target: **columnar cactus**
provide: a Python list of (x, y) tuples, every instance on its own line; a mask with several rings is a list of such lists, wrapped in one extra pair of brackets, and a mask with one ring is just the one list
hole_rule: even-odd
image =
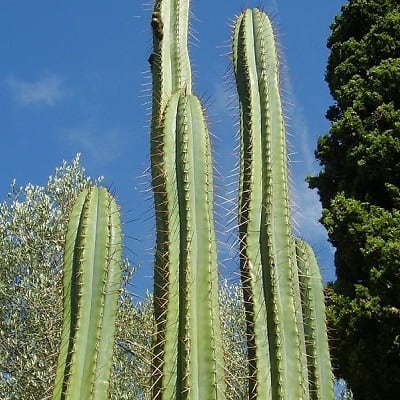
[(166, 131), (175, 131), (177, 151), (176, 175), (178, 191), (178, 210), (181, 218), (179, 252), (179, 312), (177, 359), (177, 398), (204, 399), (223, 398), (223, 386), (224, 388), (222, 345), (219, 316), (217, 256), (213, 212), (213, 176), (209, 135), (200, 102), (194, 95), (178, 92), (172, 96), (167, 106), (163, 126)]
[(213, 176), (209, 135), (200, 102), (191, 92), (191, 73), (187, 47), (189, 7), (189, 1), (156, 1), (151, 23), (153, 30), (153, 52), (149, 59), (153, 80), (153, 105), (151, 129), (151, 144), (152, 184), (154, 195), (157, 234), (154, 279), (154, 309), (156, 324), (153, 353), (153, 399), (215, 399), (224, 397), (224, 373), (218, 299), (218, 275), (213, 213)]
[(200, 101), (194, 95), (188, 94), (183, 90), (173, 94), (167, 104), (162, 122), (162, 135), (175, 135), (176, 149), (173, 180), (177, 197), (174, 203), (179, 217), (180, 225), (171, 227), (176, 242), (172, 243), (177, 258), (171, 259), (163, 271), (167, 273), (168, 281), (164, 287), (166, 296), (160, 301), (155, 292), (155, 313), (159, 318), (157, 327), (154, 360), (154, 378), (153, 398), (166, 399), (177, 398), (204, 399), (223, 398), (224, 378), (222, 348), (218, 303), (218, 279), (216, 245), (213, 214), (213, 194), (211, 153), (209, 136)]
[[(234, 26), (233, 41), (233, 63), (239, 98), (240, 116), (240, 146), (239, 225), (241, 272), (246, 312), (249, 365), (249, 399), (293, 400), (314, 398), (329, 399), (333, 397), (331, 373), (323, 378), (307, 371), (308, 359), (315, 357), (315, 349), (307, 342), (317, 336), (326, 344), (322, 355), (324, 368), (330, 363), (327, 348), (325, 320), (322, 314), (323, 306), (322, 290), (316, 299), (320, 302), (317, 308), (319, 313), (317, 321), (310, 317), (312, 302), (300, 294), (300, 289), (309, 285), (299, 283), (299, 273), (295, 242), (293, 238), (290, 223), (285, 125), (280, 97), (279, 66), (274, 33), (268, 17), (258, 9), (246, 11), (239, 16)], [(322, 378), (325, 386), (324, 396), (315, 397), (316, 388), (322, 381), (310, 382)], [(301, 273), (308, 274), (303, 264)], [(307, 247), (307, 254), (312, 250)]]
[[(191, 87), (191, 71), (187, 45), (189, 12), (189, 1), (166, 1), (156, 0), (151, 19), (151, 23), (153, 34), (153, 51), (149, 58), (152, 77), (152, 110), (150, 152), (156, 223), (156, 239), (154, 281), (154, 309), (156, 324), (156, 331), (154, 339), (153, 361), (154, 369), (153, 376), (155, 393), (160, 391), (159, 386), (163, 372), (164, 359), (172, 359), (175, 355), (176, 343), (172, 348), (164, 345), (165, 340), (170, 343), (169, 334), (177, 341), (177, 335), (172, 327), (172, 332), (168, 329), (171, 325), (166, 322), (178, 317), (178, 304), (177, 300), (178, 286), (179, 234), (180, 218), (177, 205), (177, 193), (175, 171), (175, 163), (176, 153), (174, 132), (166, 132), (162, 128), (162, 123), (165, 107), (172, 94), (184, 87), (190, 91)], [(175, 379), (168, 379), (171, 390), (164, 388), (167, 393), (175, 390)]]
[(151, 25), (153, 33), (153, 51), (149, 58), (150, 67), (152, 72), (153, 94), (152, 122), (159, 122), (164, 108), (171, 94), (184, 87), (186, 88), (187, 92), (191, 92), (191, 70), (188, 49), (189, 19), (189, 12), (190, 0), (156, 0), (153, 11), (151, 21)]
[(333, 378), (328, 343), (325, 319), (325, 313), (324, 294), (320, 270), (314, 253), (310, 245), (302, 239), (296, 239), (296, 251), (303, 316), (303, 321), (307, 359), (308, 375), (308, 381), (311, 400), (326, 399), (333, 399)]
[(107, 400), (108, 390), (111, 368), (117, 305), (121, 276), (121, 231), (119, 211), (114, 199), (106, 189), (93, 186), (80, 194), (71, 212), (65, 243), (63, 274), (63, 322), (60, 351), (52, 400), (73, 400), (80, 399)]

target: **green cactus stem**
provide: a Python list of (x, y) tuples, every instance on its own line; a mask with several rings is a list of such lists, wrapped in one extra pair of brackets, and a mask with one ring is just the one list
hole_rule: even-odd
[[(174, 365), (171, 360), (176, 356), (176, 349), (178, 337), (173, 328), (169, 330), (171, 322), (178, 318), (178, 272), (180, 229), (180, 218), (178, 208), (178, 197), (176, 183), (176, 166), (175, 131), (167, 131), (161, 127), (166, 105), (172, 94), (184, 87), (189, 92), (191, 88), (191, 74), (190, 63), (187, 45), (188, 37), (189, 11), (189, 0), (156, 0), (151, 19), (151, 25), (153, 33), (153, 52), (149, 59), (152, 76), (152, 112), (150, 142), (150, 148), (152, 183), (154, 198), (156, 226), (156, 240), (154, 278), (154, 308), (156, 327), (153, 343), (153, 393), (155, 397), (161, 390), (161, 383), (166, 397), (170, 399), (176, 388), (176, 380), (171, 378), (167, 384), (163, 375), (174, 376), (176, 370), (164, 371), (164, 362), (168, 366)], [(168, 345), (164, 346), (165, 341)]]
[[(239, 227), (241, 270), (247, 325), (247, 335), (249, 366), (249, 399), (296, 400), (309, 398), (309, 392), (304, 324), (295, 247), (290, 221), (285, 125), (280, 96), (279, 63), (274, 33), (269, 18), (259, 9), (245, 10), (236, 21), (233, 34), (233, 61), (240, 108), (240, 153), (239, 212)], [(325, 324), (324, 320), (315, 323)]]
[(121, 231), (119, 210), (114, 199), (106, 189), (93, 186), (80, 194), (71, 212), (66, 238), (64, 255), (63, 276), (64, 297), (63, 322), (60, 351), (52, 400), (71, 400), (82, 399), (107, 400), (112, 360), (117, 303), (121, 277)]
[(296, 249), (297, 257), (304, 324), (306, 350), (308, 366), (308, 377), (310, 397), (311, 400), (333, 400), (333, 393), (334, 393), (332, 368), (331, 367), (327, 333), (326, 326), (326, 319), (324, 301), (324, 294), (322, 280), (316, 257), (310, 245), (302, 239), (296, 239)]
[(162, 364), (154, 366), (156, 370), (161, 369), (161, 374), (153, 392), (153, 398), (162, 399), (223, 399), (225, 389), (221, 331), (219, 315), (217, 258), (213, 213), (213, 176), (209, 135), (200, 102), (194, 95), (181, 91), (172, 95), (166, 108), (162, 124), (165, 135), (174, 133), (176, 140), (176, 164), (174, 165), (176, 176), (177, 209), (180, 220), (179, 232), (178, 251), (179, 257), (176, 263), (169, 264), (169, 289), (168, 304), (155, 303), (155, 307), (161, 307), (155, 315), (163, 315), (166, 320), (162, 327), (165, 331), (161, 342), (157, 347), (163, 354), (162, 360), (155, 358), (153, 362), (159, 360)]
[(152, 110), (152, 121), (155, 125), (160, 122), (166, 104), (172, 94), (180, 89), (186, 88), (187, 92), (191, 93), (191, 70), (188, 49), (189, 21), (189, 12), (190, 0), (156, 0), (151, 19), (151, 25), (153, 33), (153, 51), (149, 58), (152, 76), (153, 99)]
[(172, 94), (184, 88), (188, 94), (191, 90), (191, 72), (188, 48), (189, 14), (189, 0), (155, 0), (151, 21), (153, 36), (153, 51), (149, 59), (152, 77), (152, 112), (150, 142), (151, 167), (156, 223), (156, 242), (154, 276), (154, 300), (155, 330), (153, 341), (153, 397), (158, 399), (162, 392), (165, 398), (172, 398), (176, 390), (176, 362), (178, 339), (178, 333), (168, 327), (172, 324), (176, 329), (179, 312), (178, 286), (180, 247), (180, 219), (176, 178), (176, 131), (163, 129), (164, 110), (170, 99)]

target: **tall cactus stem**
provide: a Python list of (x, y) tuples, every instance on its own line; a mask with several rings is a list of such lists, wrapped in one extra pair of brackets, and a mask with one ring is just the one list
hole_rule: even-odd
[[(222, 373), (222, 343), (218, 341), (221, 335), (219, 326), (217, 286), (217, 270), (212, 203), (212, 170), (208, 134), (200, 104), (191, 94), (191, 73), (188, 48), (189, 12), (190, 0), (155, 0), (151, 23), (153, 34), (153, 52), (149, 59), (152, 74), (153, 90), (151, 133), (151, 146), (152, 184), (154, 195), (157, 235), (154, 280), (154, 310), (156, 325), (153, 350), (153, 399), (190, 398), (215, 398), (210, 392), (220, 393), (223, 382)], [(198, 147), (193, 151), (193, 141)]]
[(153, 33), (153, 52), (149, 58), (152, 76), (153, 95), (152, 116), (153, 123), (159, 123), (163, 114), (163, 110), (172, 93), (184, 88), (190, 93), (192, 84), (190, 61), (188, 49), (189, 17), (190, 0), (156, 0), (152, 14), (151, 25)]
[(60, 351), (52, 400), (70, 400), (81, 399), (104, 400), (108, 399), (108, 390), (112, 361), (117, 303), (121, 278), (121, 230), (119, 210), (114, 199), (106, 189), (94, 186), (81, 192), (71, 212), (65, 243), (63, 274), (63, 324)]
[[(166, 105), (173, 93), (185, 87), (187, 91), (191, 91), (191, 71), (188, 50), (189, 0), (155, 0), (151, 21), (153, 36), (153, 52), (149, 59), (152, 76), (152, 112), (150, 142), (152, 185), (154, 196), (156, 227), (156, 240), (154, 278), (154, 309), (156, 326), (153, 342), (153, 398), (159, 398), (162, 388), (165, 398), (171, 398), (176, 389), (176, 365), (171, 361), (176, 357), (178, 336), (175, 331), (178, 321), (178, 307), (179, 303), (178, 290), (178, 271), (180, 232), (179, 227), (180, 221), (176, 183), (175, 161), (176, 155), (174, 131), (167, 131), (161, 127)], [(173, 369), (165, 370), (165, 365)]]
[[(172, 95), (165, 111), (162, 126), (166, 132), (174, 132), (176, 137), (176, 178), (178, 209), (180, 221), (178, 272), (170, 269), (168, 274), (177, 273), (178, 285), (174, 287), (176, 294), (171, 296), (179, 311), (165, 323), (163, 370), (162, 382), (156, 393), (159, 399), (173, 398), (180, 399), (223, 399), (225, 389), (221, 331), (219, 315), (217, 257), (213, 213), (213, 176), (209, 135), (201, 105), (196, 96), (181, 91)], [(172, 392), (170, 382), (175, 383), (175, 397), (171, 397)], [(164, 311), (159, 310), (158, 315)]]
[(296, 239), (296, 248), (303, 313), (306, 350), (308, 364), (310, 400), (333, 400), (333, 376), (331, 367), (327, 333), (326, 326), (326, 320), (324, 302), (324, 294), (322, 280), (316, 257), (310, 245), (302, 239)]
[(249, 399), (304, 399), (306, 395), (302, 367), (301, 336), (299, 330), (298, 302), (296, 298), (298, 290), (294, 244), (290, 224), (285, 127), (280, 97), (278, 58), (273, 29), (267, 16), (258, 9), (244, 11), (238, 18), (234, 26), (233, 43), (233, 62), (239, 98), (240, 116), (241, 150), (239, 201), (239, 229), (242, 278), (246, 308), (250, 379), (249, 384)]

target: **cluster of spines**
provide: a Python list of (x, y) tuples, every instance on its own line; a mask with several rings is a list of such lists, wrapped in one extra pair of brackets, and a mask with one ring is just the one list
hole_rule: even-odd
[(107, 400), (108, 391), (112, 362), (112, 355), (114, 342), (115, 322), (121, 275), (121, 230), (119, 210), (114, 199), (106, 189), (94, 187), (82, 190), (71, 212), (65, 244), (63, 271), (63, 322), (60, 351), (53, 394), (53, 400), (84, 398), (96, 400)]

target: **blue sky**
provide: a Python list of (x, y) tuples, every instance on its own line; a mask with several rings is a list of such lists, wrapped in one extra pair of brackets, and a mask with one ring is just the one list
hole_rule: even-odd
[[(151, 268), (154, 234), (148, 168), (150, 77), (147, 59), (151, 52), (150, 5), (137, 0), (57, 1), (45, 0), (4, 2), (0, 16), (0, 129), (3, 140), (0, 162), (0, 200), (4, 199), (12, 179), (16, 178), (18, 186), (30, 182), (44, 186), (48, 177), (63, 160), (70, 161), (77, 152), (82, 153), (81, 162), (91, 177), (104, 175), (106, 184), (112, 186), (122, 207), (128, 254), (133, 263), (142, 265), (134, 283), (134, 291), (139, 294), (151, 288)], [(328, 244), (325, 231), (317, 221), (320, 215), (320, 206), (315, 192), (309, 190), (304, 182), (305, 176), (317, 173), (319, 168), (313, 154), (318, 136), (328, 131), (329, 125), (324, 116), (328, 106), (332, 103), (324, 77), (328, 51), (325, 46), (330, 24), (345, 0), (307, 0), (303, 1), (275, 0), (261, 3), (274, 20), (282, 50), (284, 89), (290, 146), (294, 213), (298, 233), (309, 241), (317, 252), (325, 282), (334, 279), (333, 252)], [(191, 51), (195, 91), (204, 101), (214, 138), (215, 160), (222, 177), (217, 178), (218, 193), (228, 197), (230, 178), (225, 179), (235, 166), (236, 113), (230, 105), (232, 75), (229, 71), (229, 42), (233, 18), (245, 7), (259, 6), (261, 1), (222, 1), (193, 0), (192, 26), (195, 38), (192, 42)], [(229, 257), (232, 237), (220, 237), (223, 258)], [(235, 266), (236, 261), (226, 261), (229, 267)]]

